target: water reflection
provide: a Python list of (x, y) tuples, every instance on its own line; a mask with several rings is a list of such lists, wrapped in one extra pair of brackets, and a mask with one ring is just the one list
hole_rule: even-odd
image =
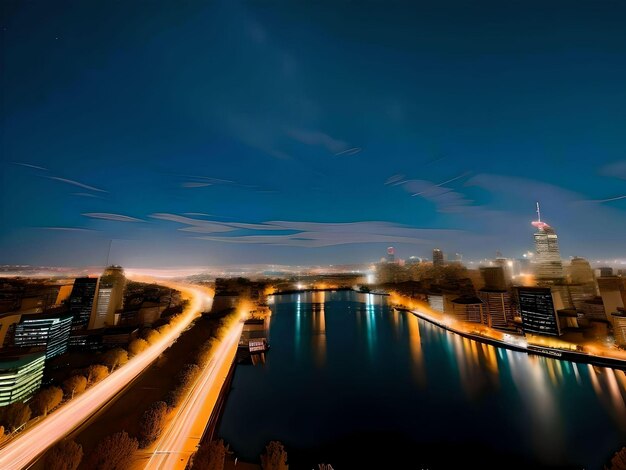
[(313, 357), (315, 362), (318, 367), (324, 366), (326, 359), (326, 332), (325, 309), (325, 291), (320, 291), (318, 292), (314, 292), (312, 298), (313, 303), (312, 308), (312, 327), (311, 338), (313, 353)]
[[(343, 292), (314, 292), (275, 298), (271, 320), (272, 350), (267, 356), (267, 368), (238, 368), (220, 432), (237, 450), (254, 459), (270, 439), (277, 438), (291, 441), (302, 448), (313, 448), (361, 431), (374, 422), (381, 432), (402, 433), (415, 442), (457, 443), (467, 439), (467, 426), (452, 426), (452, 422), (471, 423), (473, 440), (483, 449), (512, 454), (546, 465), (583, 464), (588, 468), (601, 468), (607, 457), (626, 440), (626, 376), (623, 371), (594, 367), (502, 349), (467, 339), (419, 319), (411, 313), (394, 311), (388, 307), (386, 298), (371, 294)], [(262, 432), (250, 422), (263, 423)], [(328, 395), (320, 390), (333, 390)]]

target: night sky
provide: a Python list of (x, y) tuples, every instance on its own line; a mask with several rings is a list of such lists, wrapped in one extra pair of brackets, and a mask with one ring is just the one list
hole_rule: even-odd
[(497, 249), (512, 258), (531, 248), (535, 200), (541, 202), (543, 218), (557, 229), (563, 257), (626, 258), (626, 1), (370, 2), (213, 2), (5, 1), (1, 1), (1, 69), (0, 264), (102, 265), (112, 238), (111, 261), (130, 266), (173, 266), (254, 263), (309, 264), (372, 261), (384, 255), (386, 246), (395, 245), (398, 256), (429, 256), (433, 246), (471, 258), (493, 257)]

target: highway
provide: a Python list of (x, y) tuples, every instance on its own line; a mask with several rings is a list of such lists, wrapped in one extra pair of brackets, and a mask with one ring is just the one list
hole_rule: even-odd
[[(189, 303), (176, 324), (154, 344), (103, 380), (68, 402), (35, 425), (17, 436), (0, 450), (0, 468), (4, 470), (21, 469), (27, 467), (51, 446), (74, 430), (95, 413), (131, 381), (140, 374), (167, 349), (200, 313), (211, 298), (207, 291), (200, 287), (151, 279), (150, 281), (176, 289), (189, 298)], [(141, 282), (148, 281), (142, 277)]]
[(235, 356), (243, 327), (243, 322), (239, 321), (234, 324), (216, 348), (213, 355), (208, 364), (201, 372), (193, 387), (185, 399), (179, 406), (174, 417), (169, 423), (162, 436), (152, 448), (153, 452), (144, 469), (164, 469), (185, 468), (190, 457), (197, 449), (200, 439), (213, 411), (223, 385)]

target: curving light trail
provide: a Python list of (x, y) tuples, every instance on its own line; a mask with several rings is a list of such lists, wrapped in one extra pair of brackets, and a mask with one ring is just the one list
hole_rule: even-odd
[(202, 310), (204, 304), (211, 299), (206, 290), (200, 287), (152, 280), (158, 283), (178, 290), (187, 295), (190, 301), (178, 322), (155, 343), (143, 352), (131, 359), (128, 363), (69, 402), (32, 427), (18, 435), (0, 450), (0, 468), (4, 470), (17, 470), (27, 467), (51, 446), (70, 433), (100, 409), (130, 382), (147, 368), (155, 359), (177, 339), (180, 334)]
[(217, 346), (208, 364), (201, 372), (195, 384), (185, 399), (179, 406), (175, 416), (170, 422), (166, 430), (155, 446), (152, 456), (145, 467), (147, 469), (171, 469), (178, 468), (185, 469), (190, 456), (196, 450), (206, 425), (209, 420), (236, 353), (243, 326), (243, 322), (236, 322)]

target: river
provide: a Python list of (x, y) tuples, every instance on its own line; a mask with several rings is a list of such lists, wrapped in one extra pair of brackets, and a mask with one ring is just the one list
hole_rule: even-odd
[(256, 462), (269, 440), (280, 440), (286, 445), (291, 469), (312, 468), (318, 463), (331, 463), (336, 470), (347, 468), (400, 468), (402, 459), (409, 459), (412, 468), (463, 468), (471, 463), (491, 468), (524, 468), (566, 466), (577, 468), (600, 468), (620, 446), (626, 444), (626, 375), (620, 371), (529, 355), (478, 343), (438, 328), (406, 312), (396, 312), (389, 307), (385, 296), (342, 291), (338, 292), (310, 292), (273, 297), (269, 336), (271, 347), (265, 365), (238, 365), (218, 432), (240, 459)]

